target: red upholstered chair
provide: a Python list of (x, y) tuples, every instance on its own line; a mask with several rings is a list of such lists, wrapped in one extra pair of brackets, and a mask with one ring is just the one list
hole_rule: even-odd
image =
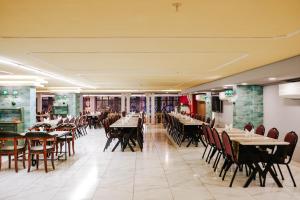
[(246, 130), (250, 132), (254, 127), (253, 124), (249, 122), (250, 123), (248, 123), (244, 126), (244, 130)]
[(221, 140), (219, 134), (215, 128), (212, 129), (213, 137), (214, 139), (217, 152), (217, 155), (215, 159), (214, 166), (213, 164), (214, 171), (216, 171), (219, 161), (224, 152), (223, 147), (222, 141)]
[(213, 128), (214, 128), (215, 122), (215, 118), (213, 118), (210, 123), (210, 127)]
[(262, 125), (261, 125), (257, 127), (255, 131), (255, 134), (262, 135), (263, 136), (265, 132), (265, 127)]
[(290, 168), (289, 165), (290, 161), (291, 162), (296, 146), (298, 141), (298, 137), (296, 133), (292, 131), (285, 135), (284, 141), (287, 142), (289, 142), (289, 145), (286, 150), (286, 154), (282, 154), (275, 152), (273, 162), (275, 164), (277, 164), (279, 170), (283, 181), (284, 179), (284, 178), (281, 170), (279, 166), (280, 165), (286, 165), (287, 169), (288, 169), (289, 173), (294, 185), (295, 188), (296, 186), (296, 184)]
[(275, 128), (272, 128), (268, 131), (267, 136), (267, 137), (275, 139), (278, 139), (279, 135), (279, 131)]
[[(228, 135), (224, 130), (222, 133), (223, 148), (224, 146), (225, 161), (223, 165), (221, 170), (220, 175), (221, 176), (224, 169), (224, 173), (222, 179), (223, 180), (224, 180), (227, 172), (233, 163), (234, 165), (235, 163), (236, 167), (233, 176), (230, 183), (229, 187), (231, 187), (235, 178), (237, 171), (242, 165), (246, 164), (249, 166), (253, 166), (253, 164), (259, 165), (258, 164), (260, 161), (260, 156), (258, 151), (252, 151), (247, 150), (241, 151), (241, 148), (239, 151), (238, 157), (236, 154), (233, 149), (231, 140), (230, 139)], [(250, 168), (253, 169), (255, 168)]]

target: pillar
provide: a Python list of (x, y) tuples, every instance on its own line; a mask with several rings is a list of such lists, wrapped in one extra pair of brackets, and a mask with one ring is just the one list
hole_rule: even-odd
[(155, 95), (153, 94), (151, 94), (151, 124), (155, 124)]
[(236, 129), (237, 128), (243, 129), (244, 125), (249, 122), (250, 122), (256, 127), (263, 123), (263, 86), (254, 85), (250, 85), (244, 86), (240, 85), (242, 86), (237, 86), (236, 92), (237, 96), (237, 98), (235, 102), (234, 101), (233, 114), (233, 125)]
[[(29, 86), (25, 86), (23, 87), (0, 87), (0, 91), (6, 90), (9, 93), (6, 95), (0, 95), (0, 108), (3, 109), (19, 108), (23, 108), (24, 123), (20, 130), (18, 130), (22, 132), (24, 131), (31, 127), (36, 121), (36, 88), (34, 87)], [(13, 92), (18, 93), (14, 95)], [(2, 116), (5, 118), (7, 115)]]
[(148, 93), (146, 93), (146, 122), (149, 123), (150, 123), (150, 94)]
[(121, 112), (126, 111), (126, 109), (125, 106), (126, 108), (125, 99), (126, 97), (124, 93), (122, 93), (121, 96)]
[(40, 112), (41, 114), (42, 110), (42, 94), (41, 93), (37, 93), (36, 95), (37, 101), (36, 102), (37, 106), (36, 104), (37, 108), (37, 112)]
[(131, 94), (129, 93), (127, 94), (126, 95), (126, 112), (129, 113), (130, 113), (130, 100)]

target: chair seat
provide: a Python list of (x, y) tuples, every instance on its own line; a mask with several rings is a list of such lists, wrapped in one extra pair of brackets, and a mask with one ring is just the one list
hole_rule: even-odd
[[(44, 149), (45, 148), (41, 145), (37, 146), (33, 146), (31, 147), (31, 151), (43, 151)], [(46, 149), (49, 150), (54, 149), (54, 147), (49, 145), (46, 145)]]
[[(14, 146), (12, 145), (6, 145), (8, 146), (4, 146), (0, 148), (0, 151), (14, 151)], [(17, 150), (23, 150), (25, 147), (25, 145), (18, 145), (17, 148)]]
[(62, 142), (66, 140), (67, 138), (67, 140), (71, 140), (74, 138), (70, 135), (66, 136), (65, 138), (65, 136), (57, 138), (58, 143), (59, 142)]

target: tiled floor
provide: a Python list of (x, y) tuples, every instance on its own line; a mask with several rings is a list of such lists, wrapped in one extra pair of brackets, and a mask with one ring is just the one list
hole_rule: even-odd
[[(25, 169), (16, 174), (13, 169), (7, 170), (7, 163), (5, 163), (0, 174), (0, 200), (28, 199), (31, 200), (37, 199), (50, 200), (86, 200), (90, 199), (113, 200), (142, 200), (153, 199), (166, 200), (173, 199), (177, 200), (226, 199), (250, 199), (263, 200), (270, 199), (274, 200), (279, 199), (300, 199), (300, 189), (293, 187), (286, 170), (283, 171), (287, 178), (283, 183), (285, 188), (277, 188), (270, 178), (265, 188), (258, 187), (255, 183), (248, 188), (242, 188), (245, 178), (244, 174), (239, 173), (232, 189), (228, 187), (231, 174), (222, 182), (215, 172), (213, 172), (211, 165), (207, 165), (201, 158), (203, 147), (179, 148), (175, 147), (170, 141), (161, 126), (149, 126), (145, 132), (145, 146), (143, 152), (120, 152), (119, 148), (116, 152), (102, 152), (106, 139), (102, 129), (90, 130), (88, 135), (83, 137), (76, 141), (76, 155), (65, 161), (56, 162), (56, 170), (46, 174), (43, 169), (43, 165), (41, 165), (39, 170), (33, 169), (29, 174)], [(295, 162), (292, 166), (292, 170), (298, 183), (300, 184), (300, 166)]]

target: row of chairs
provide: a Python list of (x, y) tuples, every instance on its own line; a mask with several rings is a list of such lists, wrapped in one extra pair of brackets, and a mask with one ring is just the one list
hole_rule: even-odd
[[(163, 124), (164, 126), (167, 130), (169, 134), (173, 139), (179, 146), (186, 140), (188, 140), (187, 147), (188, 147), (193, 143), (197, 146), (199, 141), (201, 141), (204, 146), (205, 144), (203, 140), (203, 135), (202, 131), (201, 126), (184, 126), (176, 117), (172, 116), (167, 113), (163, 113)], [(206, 123), (209, 123), (211, 127), (214, 127), (215, 119), (211, 120), (209, 117), (206, 119)]]
[[(216, 129), (206, 125), (203, 125), (202, 128), (206, 143), (207, 144), (203, 153), (202, 159), (204, 159), (208, 148), (209, 150), (206, 156), (206, 162), (210, 163), (215, 154), (216, 154), (215, 160), (213, 166), (214, 172), (217, 169), (219, 162), (222, 157), (224, 158), (224, 162), (221, 169), (219, 176), (224, 180), (227, 172), (232, 165), (236, 165), (236, 167), (229, 186), (231, 187), (235, 178), (238, 169), (243, 169), (243, 166), (255, 166), (250, 168), (248, 174), (248, 169), (249, 168), (245, 167), (247, 176), (250, 175), (250, 171), (254, 169), (260, 162), (263, 167), (268, 167), (264, 164), (268, 161), (272, 161), (271, 167), (275, 170), (274, 165), (276, 164), (280, 171), (283, 180), (285, 180), (281, 171), (279, 165), (286, 165), (294, 185), (296, 188), (296, 184), (290, 169), (289, 164), (290, 163), (298, 140), (298, 135), (294, 132), (290, 132), (285, 135), (284, 141), (289, 142), (289, 145), (284, 153), (282, 153), (281, 149), (277, 149), (274, 152), (274, 148), (271, 148), (271, 151), (267, 151), (267, 148), (265, 147), (247, 149), (239, 148), (239, 154), (235, 151), (232, 145), (230, 138), (226, 132), (222, 132), (221, 137), (220, 136)], [(268, 131), (267, 137), (278, 138), (279, 134), (277, 128), (273, 128)], [(259, 125), (256, 129), (255, 133), (261, 135), (265, 128)], [(265, 179), (266, 177), (259, 177), (261, 185), (265, 186)], [(245, 130), (252, 131), (249, 129), (249, 124), (246, 124), (244, 128)]]
[(128, 145), (132, 152), (133, 151), (134, 151), (133, 147), (134, 145), (135, 147), (137, 142), (142, 152), (144, 139), (143, 136), (143, 127), (144, 121), (142, 116), (142, 118), (138, 118), (138, 124), (137, 129), (118, 129), (110, 128), (110, 125), (117, 121), (117, 120), (121, 118), (121, 116), (116, 116), (118, 117), (108, 118), (103, 121), (103, 125), (107, 139), (105, 146), (103, 150), (104, 151), (109, 147), (113, 140), (117, 140), (117, 142), (114, 146), (112, 150), (113, 152), (120, 145), (121, 145), (121, 149), (123, 152)]

